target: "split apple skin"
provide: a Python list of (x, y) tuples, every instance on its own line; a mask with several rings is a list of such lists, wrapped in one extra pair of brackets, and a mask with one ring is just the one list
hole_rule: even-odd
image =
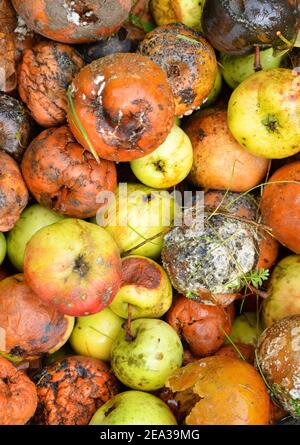
[(121, 280), (121, 262), (118, 249), (113, 239), (105, 230), (91, 223), (76, 219), (66, 219), (41, 229), (31, 238), (26, 247), (24, 263), (24, 273), (29, 286), (43, 299), (51, 303), (61, 312), (68, 315), (80, 316), (93, 314), (100, 311), (109, 305), (119, 288)]
[(125, 329), (121, 330), (113, 345), (111, 355), (111, 363), (112, 369), (117, 378), (124, 384), (130, 388), (145, 391), (153, 391), (163, 387), (167, 379), (175, 370), (181, 366), (183, 358), (183, 348), (179, 337), (173, 328), (163, 321), (155, 319), (140, 318), (131, 322), (131, 333), (132, 339), (127, 340)]
[(76, 323), (70, 338), (70, 343), (73, 349), (77, 354), (96, 358), (101, 360), (108, 361), (110, 360), (110, 355), (113, 342), (117, 336), (125, 320), (117, 315), (108, 307), (97, 313), (92, 315), (77, 318)]
[(156, 188), (167, 188), (176, 185), (185, 179), (192, 167), (193, 159), (193, 151), (191, 143), (188, 137), (181, 128), (176, 125), (175, 124), (167, 138), (157, 149), (148, 155), (138, 159), (131, 161), (130, 165), (133, 172), (138, 179), (145, 185)]
[(140, 391), (125, 391), (115, 396), (99, 408), (90, 421), (90, 425), (177, 425), (176, 419), (167, 405), (157, 397), (151, 394)]
[(237, 87), (231, 96), (228, 107), (228, 126), (233, 135), (244, 148), (254, 155), (271, 159), (281, 159), (298, 153), (300, 149), (300, 103), (299, 86), (297, 78), (291, 69), (277, 68), (258, 72), (248, 78)]
[(169, 279), (165, 271), (159, 264), (148, 258), (140, 256), (129, 256), (122, 259), (122, 283), (120, 288), (110, 305), (111, 310), (120, 317), (127, 318), (130, 311), (132, 319), (145, 317), (154, 318), (159, 318), (167, 312), (172, 303), (172, 287)]
[(7, 253), (10, 261), (18, 271), (23, 272), (23, 267), (25, 248), (27, 243), (36, 232), (43, 227), (47, 226), (63, 219), (65, 217), (38, 204), (34, 204), (23, 211), (19, 219), (13, 229), (8, 233), (7, 242)]

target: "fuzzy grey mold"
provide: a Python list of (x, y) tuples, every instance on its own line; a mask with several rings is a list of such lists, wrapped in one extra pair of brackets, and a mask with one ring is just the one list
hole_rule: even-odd
[[(176, 227), (165, 235), (162, 253), (163, 264), (168, 273), (173, 285), (177, 291), (186, 295), (190, 293), (197, 295), (201, 293), (226, 294), (238, 292), (241, 286), (239, 278), (255, 268), (258, 260), (258, 238), (255, 228), (249, 224), (233, 219), (228, 216), (218, 215), (209, 217), (210, 213), (205, 213), (204, 227), (196, 217), (191, 227)], [(196, 209), (192, 208), (185, 211), (196, 214)]]

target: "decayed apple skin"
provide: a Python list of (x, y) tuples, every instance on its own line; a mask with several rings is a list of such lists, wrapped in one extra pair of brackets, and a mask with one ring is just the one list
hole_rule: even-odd
[(131, 322), (131, 334), (134, 340), (127, 340), (125, 331), (123, 328), (114, 342), (111, 353), (111, 363), (112, 369), (117, 378), (124, 384), (130, 388), (145, 391), (153, 391), (163, 387), (167, 379), (175, 370), (181, 366), (183, 357), (183, 348), (179, 337), (173, 328), (165, 322), (159, 319), (141, 318)]
[(90, 425), (176, 425), (177, 423), (175, 418), (171, 411), (163, 401), (151, 394), (140, 391), (125, 391), (115, 396), (99, 408), (90, 421)]
[(257, 349), (257, 362), (259, 365), (262, 373), (271, 388), (272, 392), (282, 407), (295, 417), (300, 417), (300, 377), (299, 373), (300, 365), (300, 315), (298, 314), (277, 321), (267, 328), (261, 336)]
[(53, 353), (64, 345), (71, 334), (74, 324), (74, 318), (60, 314), (54, 307), (40, 299), (29, 287), (22, 274), (18, 274), (0, 281), (0, 354), (13, 361), (30, 360), (40, 357), (46, 353)]
[(143, 55), (147, 56), (160, 66), (164, 71), (172, 88), (175, 102), (175, 116), (190, 115), (194, 109), (199, 108), (208, 97), (214, 85), (218, 71), (216, 58), (214, 50), (206, 40), (191, 29), (179, 23), (176, 23), (156, 28), (146, 35), (145, 39), (141, 42), (139, 50)]
[(126, 19), (129, 13), (132, 4), (132, 0), (109, 0), (109, 8), (107, 1), (102, 0), (92, 1), (83, 0), (74, 2), (70, 0), (56, 0), (53, 6), (53, 0), (42, 0), (38, 1), (34, 0), (13, 0), (13, 5), (18, 13), (20, 14), (30, 28), (36, 32), (50, 39), (65, 43), (80, 43), (93, 41), (97, 40), (103, 36), (109, 35), (118, 30)]
[(111, 303), (121, 283), (121, 262), (118, 248), (109, 234), (103, 229), (91, 223), (76, 219), (66, 219), (40, 229), (31, 239), (26, 246), (24, 264), (24, 274), (29, 285), (42, 299), (52, 304), (61, 312), (68, 315), (78, 316), (89, 315), (100, 311)]
[(267, 327), (271, 326), (273, 323), (285, 317), (294, 315), (300, 313), (300, 255), (292, 255), (283, 259), (277, 264), (272, 273), (270, 282), (268, 288), (268, 298), (263, 303), (263, 313), (262, 311), (264, 325)]
[(268, 425), (270, 416), (270, 399), (264, 382), (254, 367), (242, 360), (224, 356), (213, 356), (204, 358), (179, 369), (173, 373), (166, 383), (166, 387), (171, 389), (175, 395), (175, 400), (181, 402), (186, 409), (185, 425)]
[(201, 357), (211, 355), (215, 353), (220, 348), (226, 337), (231, 332), (231, 323), (230, 316), (225, 308), (217, 306), (202, 304), (187, 298), (181, 295), (177, 297), (167, 315), (167, 321), (183, 339), (188, 345), (192, 353), (196, 357)]
[(146, 317), (155, 318), (159, 318), (168, 311), (172, 303), (172, 287), (169, 279), (165, 271), (159, 264), (148, 258), (140, 256), (129, 256), (122, 259), (122, 283), (120, 288), (109, 307), (120, 317), (127, 318), (129, 311), (129, 304), (132, 319)]
[(296, 38), (298, 27), (297, 21), (299, 14), (297, 0), (220, 0), (210, 0), (205, 3), (202, 15), (202, 27), (205, 35), (216, 49), (225, 53), (233, 55), (240, 55), (248, 53), (253, 47), (256, 44), (262, 47), (268, 47), (281, 48), (286, 46), (276, 33), (280, 31), (285, 38), (292, 41)]
[(254, 155), (271, 159), (281, 159), (298, 153), (300, 149), (300, 102), (299, 87), (296, 75), (289, 69), (281, 68), (259, 71), (249, 77), (236, 88), (231, 96), (228, 106), (228, 126), (234, 137), (244, 148)]
[(268, 183), (264, 189), (261, 205), (261, 211), (264, 224), (271, 228), (273, 236), (282, 244), (289, 248), (292, 252), (300, 254), (300, 198), (300, 161), (296, 161), (285, 165), (277, 170), (271, 177)]

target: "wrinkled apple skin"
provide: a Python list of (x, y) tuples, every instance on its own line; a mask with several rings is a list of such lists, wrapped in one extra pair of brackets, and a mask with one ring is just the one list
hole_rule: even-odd
[[(128, 192), (127, 197), (121, 197), (119, 204), (119, 194), (120, 188), (118, 187), (116, 194), (116, 208), (112, 211), (111, 215), (108, 219), (105, 229), (114, 239), (120, 250), (121, 254), (126, 254), (130, 249), (130, 254), (134, 254), (152, 258), (154, 259), (158, 258), (163, 246), (163, 235), (157, 237), (139, 247), (135, 248), (148, 239), (160, 233), (172, 223), (174, 212), (174, 199), (165, 191), (166, 195), (161, 198), (160, 191), (140, 184), (128, 183), (127, 188)], [(116, 221), (123, 220), (127, 217), (128, 225), (115, 225), (112, 222), (116, 216)], [(162, 209), (167, 209), (169, 205), (170, 211), (170, 218), (167, 210), (165, 215)], [(157, 224), (151, 226), (152, 216)], [(153, 198), (149, 201), (147, 198), (151, 193)], [(109, 213), (111, 208), (108, 208)]]
[(129, 303), (132, 319), (148, 317), (151, 318), (159, 318), (168, 311), (172, 303), (172, 297), (173, 293), (171, 283), (164, 269), (158, 264), (149, 258), (138, 256), (130, 256), (122, 259), (122, 284), (114, 299), (110, 305), (111, 310), (120, 317), (124, 318), (128, 317)]
[(162, 320), (141, 318), (133, 321), (131, 325), (131, 333), (134, 339), (131, 341), (126, 340), (125, 334), (125, 330), (122, 330), (114, 342), (111, 354), (111, 365), (114, 373), (121, 382), (130, 388), (145, 391), (153, 391), (163, 387), (167, 379), (175, 370), (181, 366), (183, 358), (183, 348), (179, 337), (173, 328)]
[[(229, 86), (234, 89), (242, 82), (246, 79), (251, 75), (255, 73), (254, 68), (254, 55), (252, 54), (241, 56), (232, 56), (222, 53), (220, 57), (220, 61), (222, 74), (224, 79)], [(260, 52), (260, 60), (263, 70), (274, 68), (278, 68), (282, 62), (283, 56), (274, 56), (274, 52), (272, 48), (270, 48)]]
[(53, 304), (61, 312), (68, 315), (78, 316), (89, 315), (100, 311), (109, 305), (119, 288), (121, 280), (121, 263), (118, 249), (113, 239), (105, 230), (91, 223), (76, 219), (65, 219), (41, 229), (34, 235), (28, 243), (25, 250), (24, 271), (25, 277), (30, 287), (43, 299)]
[(100, 312), (92, 315), (82, 317), (78, 317), (70, 339), (70, 343), (73, 349), (77, 354), (96, 358), (101, 360), (108, 361), (110, 360), (110, 355), (113, 342), (117, 336), (124, 322), (125, 321), (115, 314), (111, 309), (107, 307)]
[(23, 211), (19, 219), (13, 229), (8, 233), (7, 242), (7, 251), (9, 259), (14, 266), (21, 272), (23, 271), (23, 267), (25, 248), (27, 243), (34, 234), (41, 228), (63, 219), (65, 217), (45, 208), (38, 204), (34, 204)]
[(167, 405), (157, 397), (151, 394), (140, 391), (125, 391), (115, 396), (99, 408), (90, 421), (90, 425), (177, 425), (176, 419)]
[(280, 261), (273, 270), (268, 290), (268, 298), (263, 303), (263, 320), (265, 327), (269, 327), (275, 322), (288, 316), (296, 315), (300, 313), (300, 255), (291, 255)]
[(192, 167), (193, 161), (193, 150), (189, 138), (182, 129), (175, 125), (169, 134), (164, 143), (151, 153), (141, 158), (131, 161), (130, 165), (133, 172), (138, 179), (145, 185), (155, 188), (167, 188), (176, 185), (185, 179)]
[(273, 159), (281, 159), (298, 153), (300, 149), (300, 102), (299, 85), (297, 79), (292, 70), (281, 68), (259, 71), (249, 77), (235, 89), (230, 99), (228, 107), (228, 125), (233, 135), (245, 149), (257, 156)]

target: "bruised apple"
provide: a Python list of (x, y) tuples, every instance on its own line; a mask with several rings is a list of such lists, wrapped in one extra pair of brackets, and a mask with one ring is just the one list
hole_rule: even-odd
[(172, 301), (172, 287), (169, 279), (166, 273), (162, 267), (154, 261), (148, 258), (140, 256), (129, 256), (122, 259), (122, 283), (120, 288), (109, 307), (120, 317), (127, 318), (130, 314), (133, 319), (145, 317), (154, 318), (160, 318), (170, 308)]
[(33, 236), (26, 246), (24, 264), (25, 277), (30, 287), (44, 300), (52, 304), (62, 313), (76, 316), (89, 315), (100, 311), (110, 303), (119, 288), (121, 280), (121, 263), (118, 249), (112, 237), (103, 229), (91, 223), (76, 219), (65, 219), (41, 229)]
[(55, 307), (40, 299), (38, 294), (31, 290), (26, 281), (23, 275), (19, 274), (5, 279), (0, 282), (0, 354), (5, 356), (13, 361), (17, 361), (37, 358), (46, 353), (52, 353), (62, 347), (69, 337), (72, 331), (74, 324), (74, 318), (60, 314)]

